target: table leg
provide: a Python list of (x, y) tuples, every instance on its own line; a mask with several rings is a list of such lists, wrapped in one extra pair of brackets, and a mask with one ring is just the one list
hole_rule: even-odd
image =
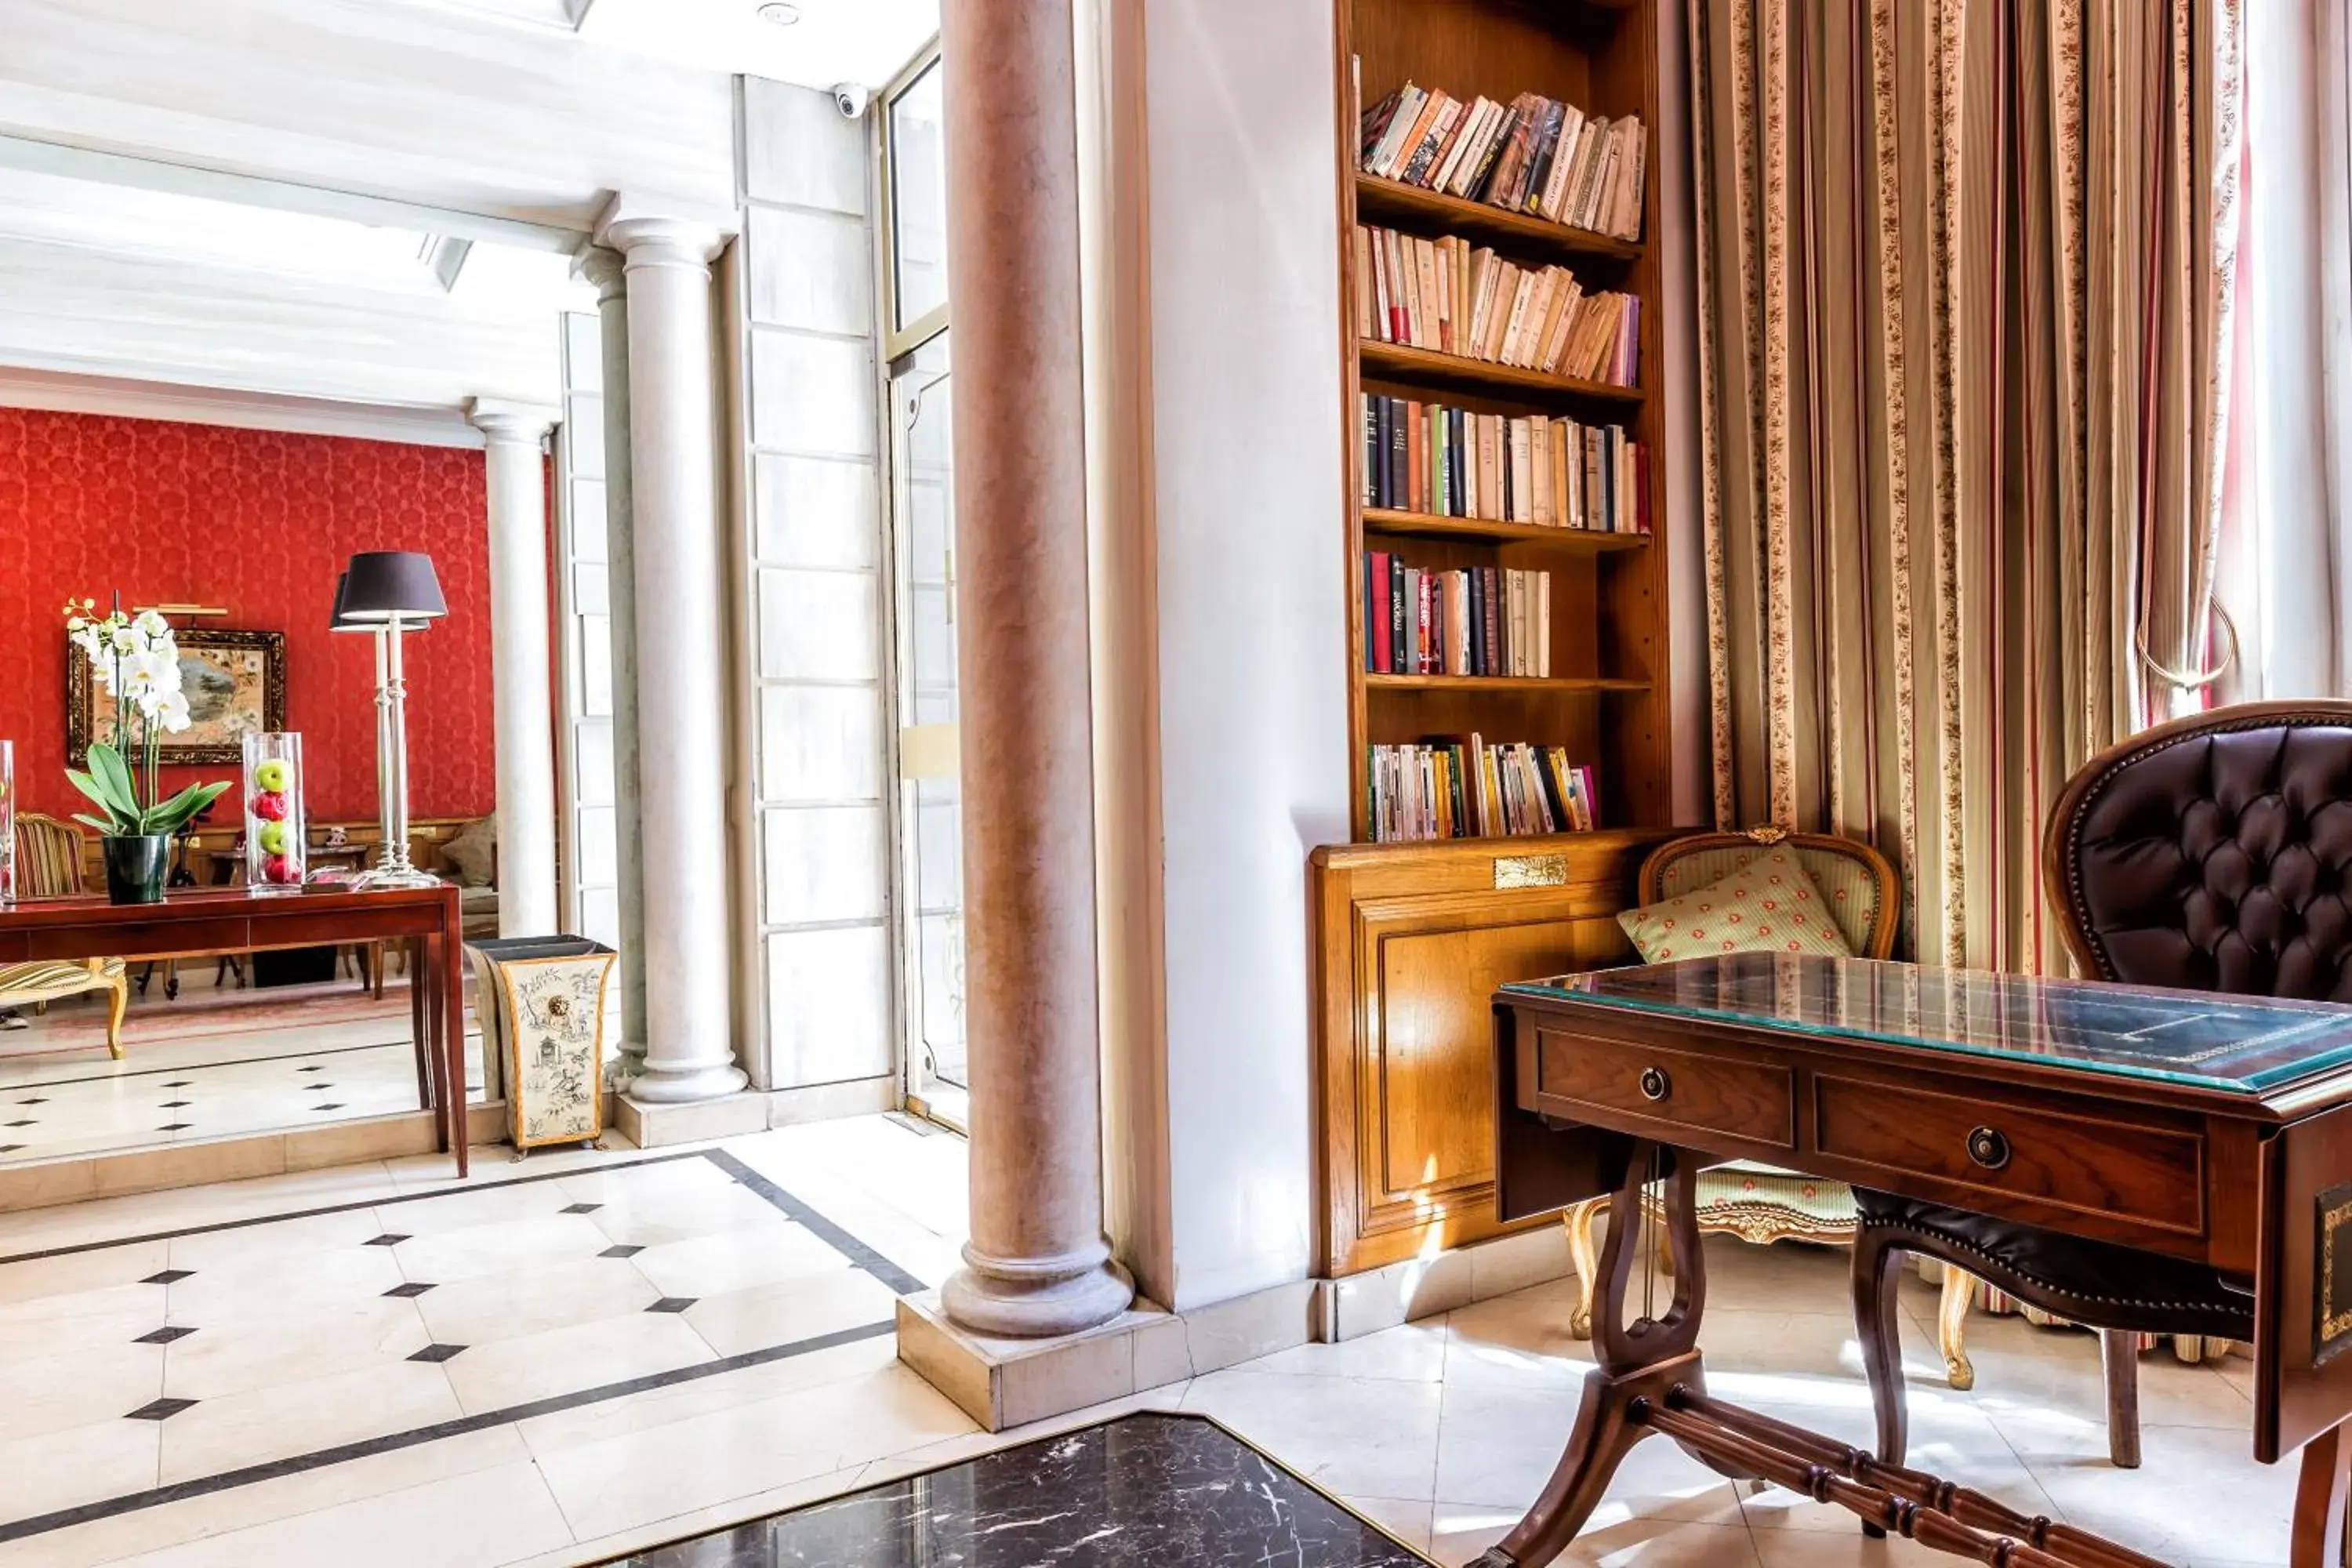
[(2347, 1492), (2352, 1487), (2352, 1433), (2340, 1425), (2312, 1439), (2304, 1448), (2290, 1539), (2291, 1568), (2342, 1568), (2347, 1560)]
[(444, 1103), (435, 1090), (438, 1053), (437, 1037), (430, 1022), (426, 989), (414, 982), (417, 965), (414, 954), (417, 939), (403, 938), (411, 980), (412, 1041), (415, 1058), (420, 1109), (436, 1110)]
[[(1696, 1215), (1696, 1162), (1640, 1142), (1633, 1145), (1622, 1184), (1611, 1201), (1611, 1223), (1601, 1253), (1591, 1312), (1597, 1370), (1587, 1376), (1577, 1420), (1558, 1466), (1531, 1510), (1501, 1542), (1475, 1560), (1470, 1568), (1540, 1568), (1565, 1549), (1595, 1508), (1627, 1452), (1656, 1429), (1641, 1422), (1635, 1412), (1679, 1389), (1702, 1395), (1706, 1387), (1696, 1342), (1705, 1297), (1705, 1270)], [(1655, 1256), (1643, 1239), (1645, 1186), (1654, 1177), (1654, 1154), (1671, 1166), (1662, 1226), (1672, 1260), (1673, 1303), (1661, 1320), (1643, 1315), (1629, 1322), (1627, 1298), (1636, 1268)]]
[(459, 1177), (468, 1175), (468, 1105), (465, 1052), (466, 1037), (463, 979), (466, 959), (459, 930), (453, 919), (445, 928), (440, 941), (442, 965), (437, 977), (444, 997), (450, 1133)]

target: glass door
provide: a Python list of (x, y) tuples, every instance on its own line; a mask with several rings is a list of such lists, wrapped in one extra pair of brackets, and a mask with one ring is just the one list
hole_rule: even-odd
[(941, 332), (893, 364), (890, 386), (893, 429), (893, 553), (897, 567), (902, 903), (908, 1098), (919, 1111), (961, 1125), (966, 1081), (954, 538), (951, 500), (949, 338)]

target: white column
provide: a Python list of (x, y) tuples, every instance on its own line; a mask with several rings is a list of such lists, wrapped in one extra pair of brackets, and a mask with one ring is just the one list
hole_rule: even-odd
[(596, 242), (624, 254), (626, 286), (638, 760), (636, 778), (643, 858), (646, 1058), (630, 1096), (649, 1102), (692, 1101), (735, 1092), (747, 1083), (733, 1047), (726, 782), (730, 762), (725, 720), (725, 604), (717, 486), (709, 263), (728, 237), (722, 219), (656, 209), (625, 195), (615, 197), (597, 225)]
[(545, 479), (541, 443), (558, 417), (551, 408), (478, 397), (468, 404), (468, 417), (486, 436), (496, 761), (498, 884), (500, 936), (551, 935), (561, 930), (557, 885), (558, 801), (554, 765)]
[(600, 399), (604, 416), (603, 462), (607, 555), (607, 595), (611, 669), (619, 952), (617, 962), (623, 1034), (615, 1079), (635, 1079), (645, 1057), (645, 1001), (643, 850), (638, 787), (636, 624), (630, 450), (626, 284), (623, 258), (614, 250), (590, 246), (578, 257), (577, 270), (597, 289), (603, 354)]

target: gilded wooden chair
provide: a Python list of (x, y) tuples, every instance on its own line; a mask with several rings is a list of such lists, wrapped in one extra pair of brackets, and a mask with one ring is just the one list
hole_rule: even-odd
[[(1884, 857), (1868, 846), (1836, 837), (1761, 826), (1742, 832), (1693, 834), (1663, 844), (1647, 858), (1639, 872), (1638, 901), (1645, 906), (1702, 889), (1739, 869), (1762, 847), (1787, 847), (1811, 877), (1847, 943), (1857, 956), (1882, 960), (1892, 953), (1901, 916), (1900, 879)], [(1702, 1233), (1731, 1234), (1758, 1246), (1790, 1240), (1826, 1245), (1853, 1245), (1857, 1232), (1857, 1209), (1852, 1191), (1844, 1183), (1823, 1180), (1753, 1162), (1738, 1161), (1707, 1171), (1697, 1181), (1697, 1217)], [(1938, 1342), (1951, 1386), (1964, 1390), (1972, 1385), (1973, 1373), (1965, 1352), (1965, 1319), (1974, 1293), (1974, 1279), (1958, 1268), (1943, 1268)], [(1570, 1246), (1582, 1284), (1571, 1327), (1578, 1338), (1589, 1337), (1591, 1285), (1598, 1260), (1591, 1229), (1607, 1199), (1576, 1205), (1566, 1213)]]
[[(44, 1011), (48, 1002), (88, 992), (103, 991), (109, 994), (108, 1047), (115, 1060), (123, 1057), (121, 1031), (129, 999), (125, 963), (121, 958), (94, 958), (77, 961), (38, 961), (0, 966), (0, 1008), (28, 1005)], [(21, 895), (31, 898), (72, 896), (82, 889), (82, 840), (79, 831), (68, 825), (38, 814), (20, 814), (16, 823), (17, 872)]]

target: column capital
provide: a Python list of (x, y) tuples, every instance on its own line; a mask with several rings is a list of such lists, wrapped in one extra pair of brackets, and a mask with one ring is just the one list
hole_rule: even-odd
[(614, 195), (598, 216), (592, 234), (595, 244), (621, 251), (630, 270), (651, 265), (703, 268), (740, 227), (735, 210), (624, 191)]
[(619, 251), (601, 245), (584, 243), (572, 254), (572, 275), (595, 287), (600, 306), (625, 295), (625, 259)]
[(468, 400), (466, 406), (468, 422), (484, 432), (490, 442), (539, 443), (559, 420), (558, 411), (551, 407), (509, 399), (476, 397)]

